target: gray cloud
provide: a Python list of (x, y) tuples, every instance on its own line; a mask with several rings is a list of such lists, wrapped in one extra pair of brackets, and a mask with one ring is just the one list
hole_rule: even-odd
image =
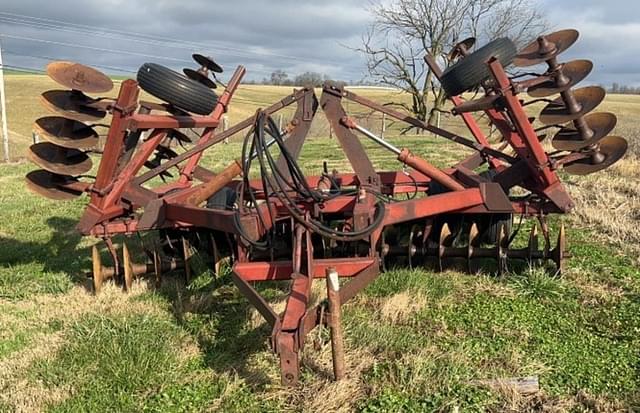
[(609, 85), (614, 82), (636, 86), (640, 86), (640, 16), (640, 2), (633, 1), (613, 0), (604, 1), (600, 0), (544, 0), (543, 5), (548, 19), (553, 29), (574, 28), (580, 31), (580, 38), (574, 46), (561, 56), (562, 61), (581, 58), (591, 59), (594, 63), (594, 71), (584, 83), (594, 83)]
[[(357, 80), (363, 77), (363, 63), (361, 58), (342, 45), (357, 45), (369, 17), (361, 1), (327, 0), (322, 2), (285, 0), (277, 2), (259, 1), (220, 1), (194, 0), (145, 2), (106, 0), (62, 0), (44, 3), (28, 0), (1, 5), (0, 11), (57, 20), (101, 28), (131, 32), (169, 39), (177, 39), (197, 44), (172, 47), (142, 41), (137, 36), (130, 41), (87, 34), (79, 35), (67, 31), (47, 30), (46, 25), (51, 21), (39, 21), (41, 28), (30, 27), (19, 22), (19, 17), (3, 15), (0, 21), (0, 32), (18, 37), (45, 39), (54, 42), (77, 44), (76, 48), (50, 43), (43, 43), (7, 37), (2, 39), (4, 49), (19, 54), (35, 56), (48, 56), (135, 70), (140, 64), (153, 58), (86, 49), (81, 46), (129, 51), (155, 56), (157, 61), (175, 68), (189, 66), (191, 52), (205, 52), (213, 56), (229, 70), (239, 63), (249, 67), (249, 78), (260, 79), (278, 68), (294, 74), (309, 70), (319, 71), (340, 79)], [(46, 61), (7, 53), (6, 64), (42, 67)], [(72, 26), (65, 30), (75, 30)]]
[[(236, 64), (243, 64), (249, 68), (249, 78), (261, 79), (277, 68), (294, 74), (309, 70), (318, 71), (344, 80), (358, 80), (364, 76), (363, 58), (342, 45), (357, 46), (370, 18), (366, 8), (369, 0), (282, 0), (278, 1), (244, 0), (161, 0), (153, 2), (128, 0), (59, 0), (55, 2), (0, 0), (0, 11), (63, 21), (93, 27), (137, 33), (162, 40), (141, 40), (140, 35), (127, 40), (113, 34), (101, 36), (71, 33), (74, 27), (57, 27), (63, 30), (48, 30), (46, 24), (58, 24), (44, 20), (38, 21), (41, 27), (30, 27), (20, 23), (20, 18), (0, 14), (0, 33), (78, 45), (74, 47), (2, 37), (6, 65), (44, 67), (46, 60), (27, 56), (42, 56), (66, 59), (135, 71), (144, 61), (155, 61), (177, 68), (191, 65), (189, 55), (193, 52), (205, 52), (212, 55), (230, 71)], [(640, 86), (640, 2), (613, 0), (605, 2), (594, 0), (541, 0), (552, 29), (572, 27), (581, 31), (581, 37), (578, 43), (564, 55), (561, 59), (587, 58), (595, 61), (595, 69), (588, 82), (607, 84), (617, 81)], [(153, 56), (149, 57), (87, 49), (79, 46), (128, 51)], [(197, 44), (174, 43), (167, 45), (171, 38)]]

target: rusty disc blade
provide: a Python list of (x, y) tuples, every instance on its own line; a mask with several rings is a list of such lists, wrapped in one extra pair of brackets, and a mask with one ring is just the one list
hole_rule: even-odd
[(561, 69), (562, 74), (566, 77), (567, 83), (559, 86), (556, 79), (552, 80), (530, 88), (527, 91), (529, 95), (535, 98), (541, 98), (560, 93), (574, 87), (577, 84), (586, 78), (591, 72), (593, 68), (593, 63), (588, 60), (574, 60), (563, 65)]
[(623, 157), (627, 150), (628, 146), (627, 141), (623, 138), (615, 136), (609, 136), (602, 139), (598, 145), (600, 154), (604, 155), (604, 159), (600, 162), (594, 163), (591, 157), (565, 164), (563, 168), (568, 173), (574, 175), (587, 175), (607, 168)]
[(103, 273), (99, 251), (95, 245), (92, 248), (92, 257), (93, 279), (94, 293), (96, 294), (99, 292), (104, 281)]
[(59, 175), (45, 170), (36, 170), (29, 172), (26, 176), (26, 184), (28, 189), (37, 194), (53, 200), (69, 200), (74, 199), (80, 196), (88, 186), (88, 184), (81, 182), (70, 176)]
[[(579, 32), (572, 29), (568, 29), (559, 31), (543, 36), (532, 42), (519, 52), (514, 60), (513, 64), (518, 67), (526, 67), (536, 65), (544, 62), (558, 55), (566, 50), (575, 43), (579, 36)], [(543, 37), (550, 43), (550, 50), (546, 51), (540, 50), (540, 45), (539, 41)]]
[(198, 82), (204, 85), (209, 88), (213, 89), (217, 89), (217, 84), (208, 77), (202, 73), (198, 71), (188, 68), (184, 68), (183, 73), (190, 79)]
[(46, 68), (48, 76), (61, 85), (71, 89), (82, 91), (88, 93), (105, 93), (113, 90), (113, 83), (110, 78), (101, 72), (88, 66), (72, 62), (64, 61), (56, 61), (48, 64)]
[(82, 122), (94, 122), (103, 119), (106, 115), (105, 111), (88, 106), (96, 102), (94, 100), (80, 92), (61, 90), (51, 90), (44, 92), (41, 96), (41, 101), (45, 108), (64, 117)]
[(126, 243), (123, 243), (123, 263), (124, 271), (125, 291), (130, 292), (132, 286), (135, 274), (134, 275), (133, 263), (130, 256), (129, 250)]
[(462, 50), (469, 52), (471, 48), (475, 45), (476, 41), (476, 37), (469, 37), (458, 43), (454, 46), (452, 50), (449, 54), (449, 60), (454, 60), (462, 55)]
[(84, 174), (90, 171), (92, 167), (92, 161), (85, 153), (75, 149), (64, 148), (48, 142), (42, 142), (30, 146), (28, 153), (29, 158), (37, 165), (46, 170), (61, 175), (75, 176)]
[(561, 275), (563, 274), (566, 268), (566, 260), (567, 256), (566, 252), (567, 246), (566, 233), (564, 223), (560, 227), (556, 246), (551, 253), (551, 258), (556, 265), (558, 274)]
[(614, 114), (606, 112), (598, 112), (589, 114), (584, 117), (586, 123), (593, 132), (593, 135), (584, 141), (579, 131), (572, 125), (564, 127), (555, 135), (552, 142), (552, 146), (557, 150), (572, 151), (576, 151), (595, 144), (601, 139), (609, 134), (615, 127), (617, 122), (617, 118)]
[(572, 92), (579, 106), (579, 110), (574, 113), (566, 106), (562, 96), (550, 103), (544, 108), (539, 117), (539, 121), (546, 125), (563, 124), (579, 118), (594, 110), (604, 99), (606, 93), (604, 89), (598, 86), (590, 86), (577, 89)]
[(193, 54), (192, 56), (195, 61), (202, 66), (216, 73), (221, 73), (223, 72), (223, 68), (221, 66), (214, 62), (212, 58), (210, 57), (205, 56), (201, 54)]
[(41, 117), (35, 121), (33, 127), (39, 136), (50, 142), (63, 147), (68, 148), (85, 150), (98, 147), (99, 141), (99, 136), (93, 128), (80, 122), (62, 117), (55, 116)]

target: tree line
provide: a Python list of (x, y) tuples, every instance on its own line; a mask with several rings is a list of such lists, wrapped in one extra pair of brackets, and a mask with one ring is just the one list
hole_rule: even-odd
[(640, 94), (640, 86), (636, 87), (628, 85), (620, 84), (616, 82), (614, 82), (610, 88), (608, 90), (609, 93), (616, 94)]
[(310, 71), (305, 72), (292, 77), (286, 72), (282, 70), (276, 70), (271, 73), (269, 77), (266, 77), (261, 80), (257, 80), (245, 82), (251, 84), (259, 84), (281, 86), (315, 87), (321, 87), (325, 81), (333, 80), (346, 85), (371, 86), (377, 86), (381, 83), (368, 80), (346, 81), (331, 78), (331, 77), (326, 74)]

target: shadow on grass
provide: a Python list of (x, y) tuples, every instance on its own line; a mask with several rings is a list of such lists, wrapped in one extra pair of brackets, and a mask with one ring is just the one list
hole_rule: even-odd
[[(169, 302), (175, 321), (195, 338), (202, 353), (204, 365), (220, 374), (236, 374), (247, 382), (252, 388), (257, 389), (273, 384), (272, 378), (261, 368), (256, 366), (252, 357), (261, 352), (270, 351), (269, 341), (270, 327), (265, 324), (258, 325), (252, 322), (251, 304), (237, 289), (232, 283), (230, 274), (228, 273), (197, 287), (185, 286), (182, 276), (177, 276), (162, 286), (157, 293)], [(282, 283), (257, 283), (256, 288), (268, 298), (281, 291)], [(275, 357), (267, 362), (277, 368), (277, 361)]]
[(11, 297), (21, 296), (33, 292), (63, 292), (73, 283), (87, 286), (85, 273), (90, 266), (90, 254), (89, 247), (79, 247), (82, 237), (75, 229), (77, 220), (61, 217), (49, 217), (46, 222), (51, 229), (51, 237), (47, 242), (26, 241), (0, 236), (0, 251), (1, 295)]

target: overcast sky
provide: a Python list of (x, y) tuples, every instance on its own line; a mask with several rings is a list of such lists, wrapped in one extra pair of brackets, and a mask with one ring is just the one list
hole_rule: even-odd
[[(251, 79), (261, 79), (277, 68), (293, 75), (309, 70), (325, 73), (337, 79), (360, 80), (364, 75), (364, 60), (346, 46), (357, 46), (371, 18), (366, 10), (368, 0), (281, 0), (275, 1), (245, 0), (166, 0), (152, 1), (130, 0), (67, 0), (45, 1), (23, 0), (0, 0), (0, 29), (4, 63), (11, 66), (43, 68), (49, 58), (73, 60), (92, 65), (102, 65), (104, 70), (113, 73), (117, 68), (134, 73), (143, 62), (153, 61), (177, 68), (192, 66), (189, 55), (193, 52), (202, 52), (214, 56), (230, 73), (236, 64), (247, 65)], [(640, 2), (616, 0), (540, 0), (552, 29), (575, 28), (581, 32), (581, 39), (561, 59), (586, 58), (594, 60), (595, 68), (588, 82), (608, 85), (615, 81), (640, 86)]]

